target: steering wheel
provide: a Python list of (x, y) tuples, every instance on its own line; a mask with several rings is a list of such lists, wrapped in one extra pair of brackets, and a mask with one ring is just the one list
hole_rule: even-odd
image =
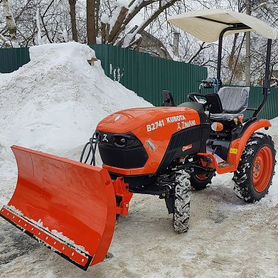
[(209, 111), (211, 113), (222, 113), (223, 111), (221, 100), (218, 94), (214, 93), (209, 94), (205, 95), (196, 93), (192, 93), (188, 95), (188, 99), (189, 101), (196, 102), (202, 104), (205, 111)]
[(188, 98), (190, 101), (199, 103), (203, 105), (204, 106), (206, 105), (208, 101), (207, 100), (206, 95), (199, 94), (195, 93), (190, 93), (188, 96)]

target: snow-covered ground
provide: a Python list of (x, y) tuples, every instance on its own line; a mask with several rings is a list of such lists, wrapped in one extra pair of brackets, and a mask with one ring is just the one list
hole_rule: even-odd
[[(167, 212), (164, 202), (155, 197), (136, 195), (131, 204), (130, 214), (126, 219), (120, 217), (110, 251), (115, 256), (102, 264), (91, 268), (85, 273), (24, 234), (5, 221), (0, 220), (0, 277), (159, 277), (237, 277), (241, 278), (254, 277), (278, 277), (278, 175), (274, 177), (272, 186), (268, 195), (257, 204), (246, 204), (237, 198), (233, 192), (232, 175), (214, 177), (212, 185), (202, 192), (193, 192), (189, 233), (179, 235), (174, 233), (171, 224), (171, 217)], [(9, 145), (16, 144), (42, 150), (74, 159), (78, 159), (83, 145), (91, 135), (98, 121), (110, 113), (128, 107), (149, 106), (147, 102), (119, 84), (107, 78), (99, 65), (91, 66), (87, 62), (95, 54), (88, 47), (74, 43), (50, 45), (31, 48), (31, 61), (12, 74), (0, 74), (0, 205), (6, 203), (12, 195), (16, 181), (16, 166)], [(274, 127), (269, 131), (278, 147), (278, 118), (272, 121)]]

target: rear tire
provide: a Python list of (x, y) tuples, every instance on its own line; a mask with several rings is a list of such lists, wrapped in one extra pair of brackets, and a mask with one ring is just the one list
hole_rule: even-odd
[(174, 204), (173, 221), (173, 225), (174, 231), (178, 233), (182, 233), (187, 232), (187, 231), (189, 227), (190, 209), (191, 189), (189, 178), (190, 178), (189, 174), (182, 170), (182, 171), (177, 172), (176, 177), (176, 183), (174, 195)]
[(261, 133), (255, 133), (249, 140), (243, 153), (237, 170), (234, 174), (234, 178), (233, 179), (235, 183), (234, 190), (237, 196), (247, 202), (250, 203), (258, 201), (266, 195), (270, 186), (272, 182), (272, 178), (274, 174), (275, 158), (276, 151), (275, 151), (273, 142), (271, 136)]
[(197, 191), (204, 190), (207, 186), (207, 185), (211, 183), (212, 178), (214, 175), (214, 173), (210, 173), (212, 174), (202, 174), (196, 175), (198, 174), (192, 174), (190, 177), (190, 182), (192, 187)]

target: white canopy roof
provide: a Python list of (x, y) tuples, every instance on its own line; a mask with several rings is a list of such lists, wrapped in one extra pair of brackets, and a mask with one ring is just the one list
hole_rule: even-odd
[(228, 31), (225, 35), (249, 31), (254, 31), (260, 35), (266, 38), (271, 39), (277, 39), (278, 35), (277, 31), (264, 22), (254, 17), (249, 15), (228, 10), (214, 9), (208, 9), (206, 10), (196, 11), (183, 14), (171, 17), (169, 20), (170, 23), (189, 33), (202, 41), (207, 42), (212, 42), (217, 41), (222, 30), (235, 24), (241, 23), (251, 28), (252, 29), (244, 29), (237, 31)]

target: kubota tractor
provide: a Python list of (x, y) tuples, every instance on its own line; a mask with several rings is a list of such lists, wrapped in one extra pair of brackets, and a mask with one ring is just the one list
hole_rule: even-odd
[[(81, 157), (81, 162), (77, 162), (17, 146), (12, 147), (18, 166), (18, 180), (15, 192), (9, 203), (1, 209), (1, 216), (8, 221), (65, 258), (83, 269), (103, 261), (108, 252), (113, 235), (117, 216), (128, 214), (129, 203), (134, 193), (150, 194), (156, 195), (165, 200), (168, 211), (173, 214), (173, 227), (177, 233), (187, 232), (190, 212), (190, 189), (201, 190), (205, 188), (215, 174), (234, 173), (235, 193), (246, 202), (259, 201), (267, 192), (273, 177), (275, 161), (275, 150), (271, 137), (258, 131), (272, 126), (268, 120), (259, 120), (258, 115), (267, 100), (270, 84), (270, 60), (272, 39), (276, 38), (276, 32), (265, 23), (251, 16), (224, 10), (205, 10), (177, 16), (170, 19), (171, 23), (204, 41), (211, 42), (219, 39), (219, 50), (217, 76), (216, 82), (204, 81), (204, 87), (214, 87), (216, 92), (208, 94), (193, 93), (189, 94), (189, 101), (173, 107), (173, 99), (169, 94), (164, 106), (147, 108), (129, 109), (112, 114), (100, 122), (93, 136), (84, 148)], [(257, 108), (248, 108), (249, 87), (223, 87), (220, 79), (223, 35), (252, 30), (267, 38), (266, 68), (262, 104)], [(97, 146), (103, 162), (103, 168), (94, 166)], [(245, 119), (243, 114), (247, 110), (253, 111), (252, 117)]]

